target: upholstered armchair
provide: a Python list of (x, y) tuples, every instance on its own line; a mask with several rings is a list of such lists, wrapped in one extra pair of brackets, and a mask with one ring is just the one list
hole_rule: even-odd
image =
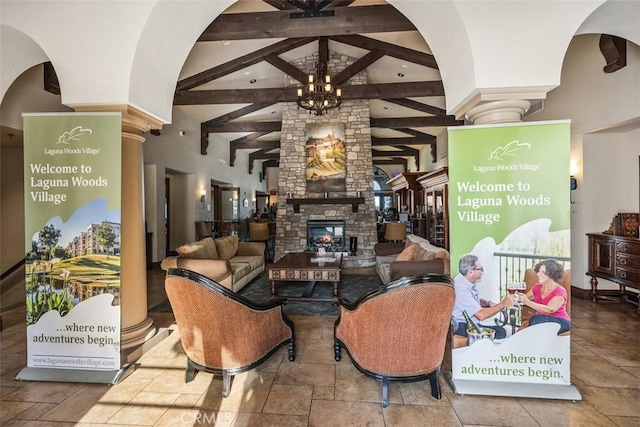
[(353, 303), (339, 298), (340, 312), (334, 327), (334, 345), (336, 362), (341, 359), (341, 348), (345, 348), (356, 368), (366, 376), (382, 381), (382, 406), (388, 407), (388, 381), (408, 382), (429, 379), (432, 397), (441, 399), (439, 380), (440, 367), (443, 360), (448, 331), (455, 300), (453, 281), (448, 275), (424, 274), (399, 279), (368, 293)]
[(192, 271), (181, 269), (170, 269), (165, 279), (165, 287), (179, 330), (182, 346), (188, 358), (184, 382), (191, 382), (199, 370), (222, 375), (223, 381), (223, 398), (229, 395), (229, 377), (252, 369), (266, 360), (283, 344), (288, 344), (288, 357), (291, 362), (295, 359), (295, 340), (294, 325), (283, 312), (283, 300), (275, 300), (266, 304), (257, 304), (223, 287), (214, 281)]

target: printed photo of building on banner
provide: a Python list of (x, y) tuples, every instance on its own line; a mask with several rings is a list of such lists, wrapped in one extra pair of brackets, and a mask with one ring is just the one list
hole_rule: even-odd
[(570, 383), (570, 188), (569, 181), (570, 123), (565, 121), (449, 128), (449, 137), (451, 274), (456, 283), (456, 301), (452, 321), (452, 371), (448, 376), (456, 393), (568, 399), (581, 400), (580, 392)]

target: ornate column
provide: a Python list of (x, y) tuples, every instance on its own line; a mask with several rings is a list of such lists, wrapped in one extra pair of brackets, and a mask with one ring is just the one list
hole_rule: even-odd
[(110, 106), (84, 106), (74, 108), (78, 112), (122, 112), (122, 164), (121, 214), (121, 350), (125, 353), (131, 354), (143, 344), (154, 336), (156, 332), (152, 319), (148, 316), (144, 202), (143, 193), (143, 153), (142, 144), (145, 140), (143, 133), (148, 132), (151, 128), (158, 129), (162, 127), (162, 123), (156, 118), (131, 106)]
[(502, 123), (517, 122), (522, 121), (523, 114), (530, 108), (531, 102), (527, 100), (516, 99), (502, 100), (488, 102), (477, 105), (469, 109), (464, 117), (475, 125)]

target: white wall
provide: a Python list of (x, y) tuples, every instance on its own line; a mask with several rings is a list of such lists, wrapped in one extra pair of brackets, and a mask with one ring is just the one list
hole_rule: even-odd
[[(572, 260), (572, 286), (590, 290), (589, 277), (584, 274), (587, 270), (588, 253), (586, 233), (604, 231), (608, 229), (613, 218), (619, 212), (640, 212), (639, 177), (638, 163), (640, 151), (640, 46), (627, 42), (627, 67), (609, 75), (603, 72), (605, 61), (598, 47), (599, 35), (576, 36), (568, 48), (564, 63), (561, 86), (549, 93), (543, 111), (532, 116), (531, 120), (571, 119), (571, 155), (577, 164), (578, 189), (572, 192), (571, 220)], [(607, 281), (600, 281), (604, 290)], [(617, 284), (609, 287), (617, 289)]]
[[(211, 180), (224, 182), (240, 189), (239, 219), (245, 218), (253, 213), (252, 200), (256, 190), (267, 191), (265, 180), (260, 184), (258, 173), (261, 169), (259, 162), (255, 164), (253, 174), (248, 175), (248, 162), (249, 150), (238, 150), (234, 168), (229, 165), (230, 161), (229, 144), (215, 139), (214, 134), (210, 139), (207, 156), (200, 154), (200, 124), (195, 122), (177, 108), (173, 110), (173, 124), (164, 126), (160, 136), (146, 135), (147, 139), (144, 144), (144, 156), (145, 170), (152, 165), (156, 170), (155, 177), (145, 177), (145, 187), (153, 185), (158, 196), (155, 201), (147, 201), (145, 208), (147, 218), (158, 217), (155, 228), (148, 230), (154, 233), (154, 262), (161, 261), (166, 253), (163, 222), (164, 184), (165, 174), (170, 174), (173, 178), (171, 199), (173, 208), (171, 234), (172, 249), (185, 243), (195, 240), (195, 221), (211, 219), (211, 212), (203, 208), (200, 200), (202, 188), (206, 190), (207, 203), (211, 203), (209, 191)], [(249, 200), (249, 207), (245, 208), (241, 204), (245, 191)], [(190, 175), (191, 179), (184, 179), (183, 174)], [(184, 136), (178, 135), (181, 130), (186, 131)], [(227, 164), (221, 164), (219, 159), (225, 160)]]

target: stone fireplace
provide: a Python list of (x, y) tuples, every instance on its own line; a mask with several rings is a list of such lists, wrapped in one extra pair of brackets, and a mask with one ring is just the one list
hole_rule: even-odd
[[(275, 259), (279, 259), (286, 253), (308, 251), (307, 221), (343, 221), (343, 244), (348, 252), (350, 237), (358, 237), (358, 255), (373, 255), (373, 246), (377, 241), (375, 207), (373, 193), (373, 167), (371, 149), (370, 116), (367, 100), (343, 100), (341, 108), (330, 110), (325, 115), (317, 116), (298, 108), (294, 102), (283, 105), (278, 185), (277, 220), (275, 247)], [(346, 152), (346, 172), (344, 190), (331, 191), (327, 194), (321, 192), (307, 191), (306, 172), (307, 157), (305, 151), (305, 135), (310, 126), (328, 125), (344, 126), (344, 148)], [(356, 59), (332, 53), (328, 65), (328, 73), (335, 75), (353, 63)], [(297, 68), (309, 71), (313, 70), (318, 57), (312, 56), (292, 62)], [(366, 73), (360, 72), (343, 85), (343, 94), (347, 93), (350, 84), (366, 84)], [(362, 196), (362, 203), (355, 205), (342, 201)], [(287, 203), (287, 199), (302, 199), (297, 206)], [(289, 86), (299, 86), (298, 82), (287, 77)], [(304, 203), (309, 199), (314, 199), (312, 203)]]
[(307, 246), (310, 251), (315, 252), (321, 247), (328, 252), (344, 252), (347, 250), (345, 241), (345, 221), (341, 220), (307, 220)]

